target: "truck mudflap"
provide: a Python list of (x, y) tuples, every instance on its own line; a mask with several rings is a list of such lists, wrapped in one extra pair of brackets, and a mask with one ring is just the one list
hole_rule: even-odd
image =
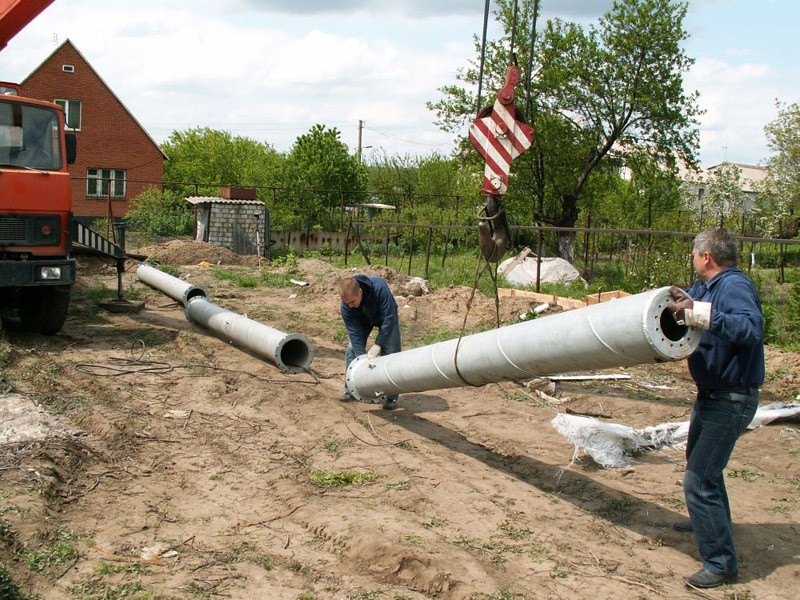
[(71, 285), (75, 282), (76, 272), (76, 259), (68, 258), (59, 260), (28, 260), (24, 261), (10, 260), (0, 260), (0, 287), (55, 286)]

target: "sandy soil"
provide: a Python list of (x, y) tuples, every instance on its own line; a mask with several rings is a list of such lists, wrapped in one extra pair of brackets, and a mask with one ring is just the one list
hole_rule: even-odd
[[(685, 589), (681, 578), (699, 567), (693, 535), (674, 532), (669, 524), (685, 515), (681, 483), (684, 465), (679, 448), (636, 456), (629, 468), (608, 471), (586, 456), (558, 476), (573, 456), (573, 446), (549, 424), (556, 412), (598, 415), (605, 421), (637, 427), (688, 419), (694, 389), (683, 362), (625, 369), (631, 380), (557, 384), (555, 404), (512, 382), (402, 396), (395, 412), (362, 403), (340, 403), (346, 338), (338, 315), (337, 282), (344, 272), (318, 260), (300, 260), (296, 276), (310, 286), (241, 288), (198, 263), (226, 264), (219, 250), (191, 242), (173, 242), (142, 251), (181, 269), (181, 276), (208, 289), (211, 301), (284, 331), (305, 333), (315, 346), (314, 374), (285, 375), (268, 362), (185, 320), (182, 309), (167, 297), (136, 282), (134, 269), (125, 274), (126, 294), (146, 300), (146, 309), (136, 314), (112, 314), (99, 310), (90, 290), (117, 285), (114, 270), (100, 261), (83, 259), (75, 299), (64, 331), (51, 338), (4, 331), (0, 349), (0, 392), (23, 397), (56, 418), (48, 436), (0, 444), (0, 556), (23, 592), (44, 599), (69, 598), (406, 599), (680, 598), (797, 599), (800, 586), (800, 428), (797, 423), (774, 423), (744, 435), (726, 472), (742, 569), (737, 584), (701, 593)], [(398, 298), (405, 345), (447, 339), (461, 327), (469, 289), (457, 287)], [(761, 401), (793, 400), (800, 391), (800, 355), (768, 349), (768, 378)], [(420, 293), (404, 276), (383, 266), (366, 270), (386, 277), (396, 294)], [(494, 318), (494, 300), (477, 295), (467, 327)], [(530, 307), (524, 300), (502, 300), (500, 317), (508, 323)], [(258, 266), (239, 267), (258, 275)]]

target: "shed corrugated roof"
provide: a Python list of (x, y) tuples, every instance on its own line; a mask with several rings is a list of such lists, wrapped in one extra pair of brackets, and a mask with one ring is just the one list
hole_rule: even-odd
[(262, 205), (265, 204), (258, 200), (236, 199), (229, 199), (218, 197), (194, 196), (196, 197), (187, 197), (186, 201), (193, 205), (206, 203), (227, 204), (239, 204)]

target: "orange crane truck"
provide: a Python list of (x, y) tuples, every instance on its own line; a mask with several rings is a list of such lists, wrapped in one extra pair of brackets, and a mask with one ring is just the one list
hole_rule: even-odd
[[(71, 287), (75, 280), (75, 259), (70, 256), (73, 243), (79, 243), (117, 258), (118, 270), (123, 267), (124, 251), (73, 220), (69, 164), (75, 161), (76, 135), (65, 131), (64, 112), (57, 104), (23, 97), (19, 85), (0, 81), (0, 316), (5, 324), (18, 323), (25, 329), (51, 335), (60, 330), (67, 315)], [(50, 4), (53, 0), (0, 0), (0, 49), (31, 20)]]

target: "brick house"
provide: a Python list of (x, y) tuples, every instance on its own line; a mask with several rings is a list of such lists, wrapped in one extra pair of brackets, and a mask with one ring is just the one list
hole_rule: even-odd
[(155, 185), (160, 188), (163, 181), (163, 161), (167, 158), (160, 148), (72, 43), (67, 39), (21, 83), (23, 95), (56, 103), (64, 107), (67, 130), (75, 132), (77, 141), (77, 159), (69, 168), (72, 179), (73, 213), (83, 221), (107, 217), (110, 203), (112, 215), (117, 219), (127, 213), (130, 200), (147, 188)]

